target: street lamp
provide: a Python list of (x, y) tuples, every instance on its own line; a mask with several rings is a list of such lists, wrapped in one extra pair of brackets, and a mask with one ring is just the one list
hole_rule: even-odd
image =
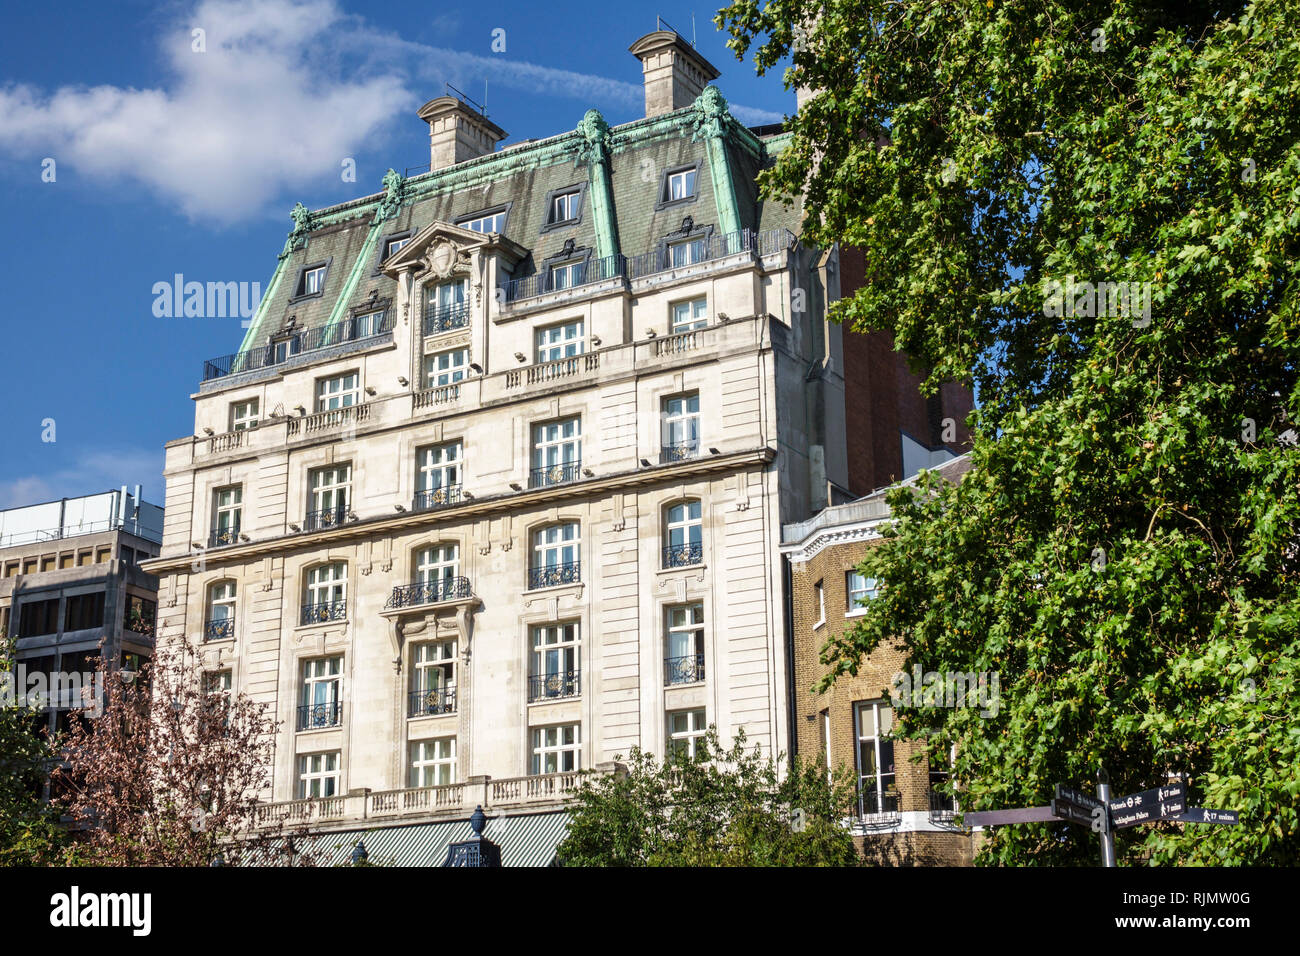
[(352, 865), (359, 865), (364, 863), (368, 858), (368, 853), (364, 846), (363, 842), (359, 841), (352, 851), (351, 858)]

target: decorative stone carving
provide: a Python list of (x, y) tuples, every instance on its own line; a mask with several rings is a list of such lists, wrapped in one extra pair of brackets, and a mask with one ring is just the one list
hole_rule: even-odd
[(403, 177), (390, 167), (382, 179), (384, 194), (376, 210), (373, 220), (374, 225), (380, 223), (394, 215), (400, 207), (404, 197), (405, 181)]
[(582, 137), (582, 142), (579, 146), (575, 165), (586, 164), (590, 165), (606, 163), (609, 153), (609, 126), (597, 109), (589, 109), (576, 128)]
[(704, 89), (694, 103), (695, 117), (693, 124), (694, 132), (692, 143), (702, 137), (721, 137), (729, 114), (727, 102), (717, 87), (710, 85)]

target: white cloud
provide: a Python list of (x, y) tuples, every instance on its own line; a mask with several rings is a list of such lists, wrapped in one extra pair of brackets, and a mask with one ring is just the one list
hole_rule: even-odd
[[(252, 218), (305, 185), (338, 176), (344, 159), (373, 144), (449, 80), (473, 97), (486, 77), (490, 87), (577, 100), (583, 110), (590, 105), (641, 106), (642, 85), (558, 68), (413, 43), (343, 12), (334, 0), (202, 0), (188, 17), (168, 28), (158, 41), (170, 80), (160, 89), (64, 86), (50, 93), (25, 84), (0, 88), (0, 150), (27, 158), (50, 156), (82, 177), (137, 181), (191, 217), (227, 222)], [(745, 123), (775, 123), (781, 115), (733, 104), (733, 113)], [(191, 30), (204, 29), (206, 52), (193, 51)]]
[(61, 467), (44, 474), (32, 474), (0, 482), (0, 510), (107, 491), (125, 484), (132, 488), (137, 484), (143, 485), (142, 496), (145, 501), (161, 505), (164, 498), (162, 475), (164, 454), (162, 449), (151, 451), (134, 448), (91, 451), (77, 458), (71, 466)]

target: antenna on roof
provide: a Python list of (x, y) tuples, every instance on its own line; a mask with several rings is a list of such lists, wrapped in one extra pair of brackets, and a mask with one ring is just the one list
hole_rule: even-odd
[(692, 30), (692, 40), (691, 42), (693, 48), (696, 44), (696, 38), (695, 15), (693, 10), (691, 14)]
[(661, 16), (657, 15), (656, 17), (657, 21), (657, 29), (665, 28), (674, 33), (680, 36), (680, 32)]
[[(475, 107), (480, 113), (486, 117), (486, 108), (473, 100), (457, 88), (450, 84), (445, 82), (445, 88), (452, 93), (459, 99), (468, 105)], [(486, 98), (486, 82), (485, 84), (485, 100)]]

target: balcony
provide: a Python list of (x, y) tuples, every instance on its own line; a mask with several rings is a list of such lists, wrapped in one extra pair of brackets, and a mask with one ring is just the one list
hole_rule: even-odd
[(897, 792), (887, 790), (883, 792), (876, 789), (874, 778), (869, 778), (859, 787), (858, 798), (858, 816), (863, 825), (890, 825), (899, 820), (899, 796)]
[(535, 468), (531, 470), (529, 478), (529, 488), (534, 489), (567, 483), (577, 480), (581, 474), (581, 460), (579, 460)]
[(528, 588), (532, 590), (579, 582), (581, 578), (580, 560), (564, 563), (544, 566), (529, 569)]
[(669, 545), (663, 549), (663, 568), (667, 569), (691, 566), (701, 564), (703, 560), (703, 554), (702, 543), (684, 543), (686, 544)]
[(927, 791), (928, 795), (928, 814), (930, 822), (939, 825), (954, 823), (956, 812), (956, 803), (955, 796), (951, 794), (946, 794), (932, 788)]
[(430, 387), (414, 393), (413, 406), (416, 410), (453, 404), (459, 400), (461, 386), (457, 383)]
[(214, 641), (234, 638), (235, 622), (233, 617), (217, 619), (212, 619), (205, 622), (203, 637), (204, 641)]
[(626, 276), (626, 256), (611, 256), (600, 259), (589, 260), (583, 263), (574, 271), (565, 273), (569, 278), (566, 285), (557, 286), (553, 275), (549, 272), (539, 273), (510, 281), (506, 288), (506, 301), (510, 302), (570, 288), (575, 288), (612, 278)]
[(463, 576), (436, 579), (432, 581), (395, 587), (385, 605), (385, 610), (425, 605), (472, 597), (472, 590), (468, 578)]
[(342, 706), (342, 701), (329, 702), (301, 705), (298, 709), (298, 730), (303, 731), (336, 727), (341, 724)]
[(338, 429), (355, 429), (357, 425), (369, 421), (371, 416), (371, 406), (368, 402), (324, 410), (303, 417), (286, 419), (286, 436), (290, 439), (313, 435)]
[(303, 532), (310, 532), (340, 526), (347, 520), (349, 512), (346, 505), (340, 505), (334, 507), (307, 512), (304, 518), (303, 527)]
[(457, 697), (455, 683), (450, 683), (445, 685), (425, 690), (414, 690), (408, 696), (408, 716), (412, 718), (456, 713)]
[(529, 676), (529, 702), (544, 700), (580, 697), (580, 669), (573, 669), (536, 676)]
[(697, 457), (699, 453), (699, 441), (688, 441), (676, 443), (666, 444), (662, 447), (659, 459), (661, 464), (667, 464), (691, 459)]
[(505, 385), (507, 390), (525, 386), (531, 386), (587, 376), (599, 372), (602, 352), (591, 352), (562, 358), (521, 369), (510, 369), (505, 374)]
[(347, 603), (345, 599), (336, 601), (306, 604), (301, 607), (300, 618), (300, 624), (304, 626), (335, 621), (346, 621), (347, 609)]
[(436, 303), (430, 303), (426, 308), (423, 320), (423, 334), (427, 336), (468, 326), (469, 320), (469, 303), (461, 303), (451, 306), (440, 306)]
[(215, 529), (210, 532), (208, 545), (209, 549), (237, 544), (239, 535), (239, 526), (237, 525), (231, 528), (225, 528)]
[(678, 657), (665, 658), (665, 685), (669, 686), (702, 682), (705, 678), (704, 654), (700, 653)]
[(310, 353), (352, 341), (376, 340), (391, 333), (393, 327), (392, 316), (386, 311), (377, 324), (368, 316), (354, 317), (332, 325), (302, 329), (263, 347), (212, 359), (204, 362), (201, 382), (205, 382), (237, 373), (275, 367), (305, 353)]
[(462, 499), (462, 487), (459, 483), (417, 492), (413, 500), (412, 511), (424, 511), (459, 504)]

